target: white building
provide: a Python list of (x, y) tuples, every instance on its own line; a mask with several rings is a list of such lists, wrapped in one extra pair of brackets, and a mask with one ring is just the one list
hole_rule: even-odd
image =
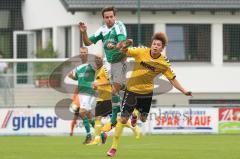
[[(229, 1), (225, 0), (221, 0), (217, 1), (213, 0), (201, 0), (197, 1), (193, 0), (184, 1), (180, 0), (141, 0), (141, 8), (140, 19), (138, 19), (138, 0), (130, 0), (126, 1), (122, 0), (114, 1), (110, 0), (106, 1), (82, 0), (22, 0), (23, 32), (15, 32), (15, 34), (32, 34), (32, 45), (33, 49), (40, 47), (46, 47), (48, 40), (52, 39), (54, 48), (59, 52), (59, 58), (67, 58), (78, 54), (80, 46), (82, 45), (78, 24), (81, 20), (87, 24), (89, 34), (94, 33), (102, 23), (101, 8), (107, 5), (113, 5), (118, 9), (117, 18), (125, 23), (127, 27), (129, 36), (137, 41), (137, 36), (138, 22), (141, 21), (141, 39), (143, 45), (148, 44), (152, 34), (155, 32), (162, 31), (167, 33), (169, 37), (169, 44), (167, 48), (168, 56), (179, 81), (188, 89), (193, 91), (194, 98), (186, 97), (174, 89), (170, 92), (166, 94), (154, 97), (156, 104), (161, 105), (185, 105), (189, 104), (189, 99), (192, 102), (204, 102), (208, 103), (215, 102), (237, 102), (240, 106), (240, 49), (239, 45), (240, 41), (240, 1), (236, 0)], [(100, 41), (97, 45), (89, 47), (90, 52), (94, 53), (102, 50)], [(25, 56), (32, 58), (31, 53)]]

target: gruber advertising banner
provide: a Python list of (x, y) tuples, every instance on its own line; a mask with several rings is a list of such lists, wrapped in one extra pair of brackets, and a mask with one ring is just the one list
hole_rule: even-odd
[[(54, 109), (55, 108), (27, 108), (23, 109), (19, 108), (15, 108), (13, 109), (0, 109), (0, 135), (41, 135), (62, 134), (69, 134), (70, 130), (71, 120), (63, 120), (56, 116)], [(81, 122), (79, 122), (76, 126), (75, 132), (78, 133), (84, 133), (84, 130)]]

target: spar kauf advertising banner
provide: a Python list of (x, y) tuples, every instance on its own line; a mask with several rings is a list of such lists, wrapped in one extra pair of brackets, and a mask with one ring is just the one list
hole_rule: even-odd
[(219, 108), (219, 133), (224, 134), (240, 134), (240, 107), (236, 108)]
[[(20, 108), (15, 108), (13, 109), (0, 109), (0, 135), (44, 135), (69, 134), (70, 130), (71, 122), (71, 120), (63, 120), (58, 117), (55, 113), (54, 108), (24, 108), (26, 109)], [(85, 132), (81, 121), (78, 121), (78, 122), (75, 129), (75, 133), (83, 133)]]
[(152, 108), (151, 111), (149, 118), (150, 118), (150, 124), (149, 126), (152, 134), (167, 133), (218, 133), (218, 109), (216, 108)]

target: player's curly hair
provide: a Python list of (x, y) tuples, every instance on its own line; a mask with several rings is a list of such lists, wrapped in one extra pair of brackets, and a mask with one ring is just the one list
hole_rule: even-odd
[(104, 7), (101, 12), (102, 16), (103, 17), (104, 17), (104, 13), (108, 11), (113, 11), (114, 17), (116, 15), (117, 9), (113, 6), (106, 6), (108, 7)]
[(150, 42), (153, 42), (153, 40), (158, 40), (162, 41), (163, 47), (165, 47), (166, 46), (168, 42), (168, 38), (166, 34), (162, 32), (159, 32), (155, 33), (152, 37), (152, 41)]

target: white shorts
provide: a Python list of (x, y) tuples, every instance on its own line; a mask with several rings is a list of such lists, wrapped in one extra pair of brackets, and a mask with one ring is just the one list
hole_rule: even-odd
[(126, 80), (126, 74), (127, 66), (125, 62), (126, 61), (121, 61), (117, 63), (110, 63), (106, 61), (104, 61), (104, 66), (106, 67), (108, 74), (108, 76), (110, 80), (110, 84), (117, 83), (121, 84), (125, 84)]
[(84, 108), (85, 109), (88, 111), (90, 111), (94, 105), (95, 103), (95, 96), (91, 95), (82, 94), (78, 94), (78, 95), (80, 102), (80, 109)]

